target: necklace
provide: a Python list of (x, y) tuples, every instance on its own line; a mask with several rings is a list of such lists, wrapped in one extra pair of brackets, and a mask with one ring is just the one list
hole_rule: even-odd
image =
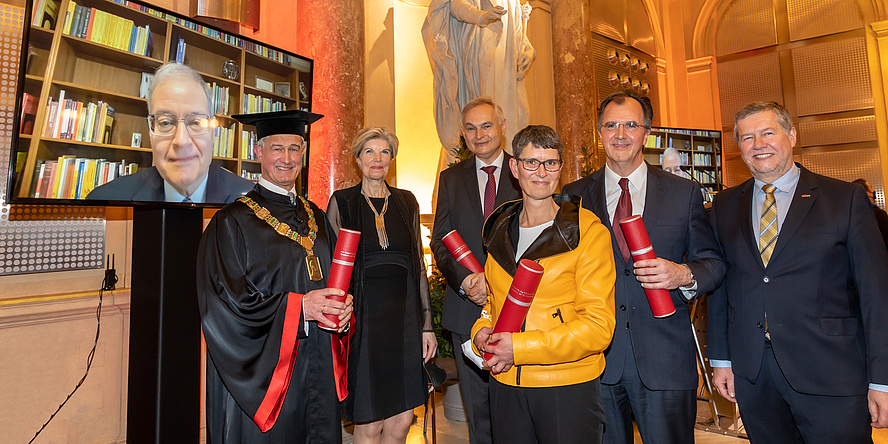
[(308, 223), (309, 231), (309, 236), (303, 236), (296, 232), (287, 224), (281, 222), (271, 214), (268, 209), (260, 205), (247, 196), (242, 196), (236, 200), (249, 206), (257, 217), (270, 225), (277, 233), (298, 243), (305, 249), (306, 253), (305, 261), (309, 274), (309, 278), (313, 281), (320, 281), (323, 277), (319, 259), (313, 252), (314, 242), (317, 236), (318, 228), (313, 212), (308, 202), (300, 196), (298, 197), (307, 213), (309, 217)]
[(361, 191), (375, 217), (375, 225), (380, 246), (384, 250), (388, 249), (389, 243), (385, 229), (384, 216), (388, 208), (389, 195), (385, 195), (383, 206), (381, 212), (378, 212), (368, 196)]

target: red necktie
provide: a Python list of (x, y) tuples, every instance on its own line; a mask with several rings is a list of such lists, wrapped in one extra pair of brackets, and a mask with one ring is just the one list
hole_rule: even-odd
[(620, 178), (619, 183), (622, 192), (616, 208), (612, 225), (616, 239), (625, 262), (628, 264), (631, 255), (622, 230), (619, 225), (619, 221), (632, 215), (632, 209), (631, 196), (628, 187), (629, 182), (628, 178)]
[(489, 165), (481, 168), (488, 176), (484, 194), (484, 206), (483, 204), (484, 219), (486, 220), (488, 216), (492, 213), (495, 208), (496, 188), (496, 182), (493, 174), (497, 167), (493, 165)]

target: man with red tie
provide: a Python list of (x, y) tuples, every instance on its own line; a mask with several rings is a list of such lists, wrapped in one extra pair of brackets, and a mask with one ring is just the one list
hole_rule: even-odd
[[(652, 124), (653, 110), (649, 100), (630, 91), (618, 91), (603, 99), (598, 111), (598, 129), (606, 154), (606, 166), (588, 176), (565, 186), (562, 192), (581, 196), (583, 207), (594, 212), (613, 233), (613, 251), (617, 271), (615, 297), (616, 327), (612, 344), (605, 352), (606, 368), (601, 378), (603, 403), (606, 416), (604, 443), (632, 443), (635, 439), (631, 420), (634, 416), (643, 441), (655, 443), (692, 443), (696, 409), (695, 392), (697, 381), (694, 338), (689, 319), (688, 301), (715, 288), (724, 276), (724, 264), (705, 214), (699, 184), (649, 166), (644, 160), (642, 151)], [(634, 262), (617, 221), (632, 215), (641, 215), (658, 258)], [(677, 313), (667, 318), (655, 318), (645, 296), (644, 289), (669, 289)]]
[(469, 435), (471, 444), (488, 444), (492, 442), (488, 396), (488, 372), (475, 367), (460, 351), (461, 344), (470, 341), (470, 329), (479, 317), (487, 299), (486, 285), (483, 273), (472, 273), (454, 259), (443, 243), (443, 236), (456, 229), (483, 267), (486, 257), (482, 243), (482, 225), (489, 214), (502, 203), (522, 198), (517, 180), (508, 170), (509, 154), (504, 152), (506, 123), (502, 109), (488, 97), (481, 97), (468, 102), (462, 111), (462, 132), (466, 145), (473, 155), (440, 173), (434, 224), (431, 243), (437, 268), (448, 282), (442, 319), (442, 325), (451, 332), (457, 356), (456, 362), (460, 380), (460, 388), (469, 424)]

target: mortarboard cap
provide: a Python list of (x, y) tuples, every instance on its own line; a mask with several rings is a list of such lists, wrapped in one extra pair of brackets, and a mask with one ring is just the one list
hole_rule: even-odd
[(306, 132), (306, 126), (314, 122), (323, 117), (322, 115), (300, 110), (289, 110), (283, 111), (233, 115), (231, 117), (247, 125), (253, 125), (256, 127), (257, 139), (261, 139), (267, 136), (281, 134), (295, 134), (304, 137)]

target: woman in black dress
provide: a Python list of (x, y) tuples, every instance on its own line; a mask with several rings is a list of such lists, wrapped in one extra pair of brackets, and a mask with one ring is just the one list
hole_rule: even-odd
[(362, 182), (353, 187), (334, 192), (328, 205), (327, 216), (334, 229), (342, 227), (361, 231), (361, 242), (358, 249), (350, 290), (355, 299), (355, 332), (350, 344), (348, 379), (348, 396), (343, 405), (344, 417), (355, 422), (354, 439), (355, 444), (404, 442), (413, 419), (413, 409), (424, 403), (428, 394), (422, 365), (434, 356), (437, 344), (433, 330), (426, 270), (420, 237), (419, 206), (412, 192), (388, 186), (385, 179), (398, 148), (398, 138), (383, 127), (371, 127), (359, 131), (352, 144), (352, 149), (363, 176)]

